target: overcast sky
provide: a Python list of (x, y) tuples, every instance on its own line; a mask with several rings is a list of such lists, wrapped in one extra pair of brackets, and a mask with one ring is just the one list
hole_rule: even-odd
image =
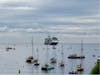
[(30, 29), (27, 30), (33, 31), (35, 31), (31, 29), (31, 28), (35, 29), (37, 31), (42, 31), (42, 28), (47, 29), (49, 31), (54, 32), (58, 32), (70, 34), (72, 36), (77, 34), (78, 35), (84, 36), (86, 34), (96, 37), (100, 36), (100, 0), (0, 0), (0, 29), (3, 30), (10, 28), (30, 28)]

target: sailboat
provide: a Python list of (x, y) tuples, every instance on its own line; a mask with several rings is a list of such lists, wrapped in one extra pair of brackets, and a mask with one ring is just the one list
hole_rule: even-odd
[(36, 59), (34, 59), (33, 54), (33, 36), (32, 38), (32, 56), (29, 56), (26, 60), (27, 63), (29, 64), (33, 64), (39, 61)]
[(45, 65), (41, 67), (41, 70), (44, 71), (49, 71), (55, 69), (55, 68), (48, 63), (48, 50), (49, 48), (48, 47), (50, 43), (50, 39), (51, 41), (50, 37), (49, 37), (45, 39), (45, 43), (43, 43), (47, 46), (46, 53), (46, 61)]
[(32, 55), (30, 56), (26, 59), (26, 63), (31, 64), (35, 63), (34, 62), (33, 51), (33, 37), (32, 39)]
[(81, 55), (79, 56), (76, 54), (71, 54), (67, 57), (70, 59), (84, 59), (85, 57), (83, 54), (83, 41), (81, 41)]
[[(76, 69), (78, 73), (79, 72), (83, 72), (84, 70), (83, 66), (82, 68), (83, 60), (82, 58), (80, 61), (80, 65), (78, 65)], [(81, 41), (81, 56), (83, 56), (83, 41)]]
[(71, 72), (70, 70), (69, 74), (78, 74), (76, 70), (74, 70), (74, 64), (76, 61), (75, 62), (72, 58), (71, 61)]
[(6, 47), (6, 51), (15, 50), (15, 44), (14, 47), (8, 46)]
[(63, 46), (62, 44), (61, 56), (62, 59), (61, 60), (60, 67), (64, 67), (65, 66), (64, 61), (64, 55), (63, 50)]
[(34, 61), (34, 66), (39, 66), (40, 64), (38, 61), (38, 47), (36, 53), (37, 51), (37, 60)]

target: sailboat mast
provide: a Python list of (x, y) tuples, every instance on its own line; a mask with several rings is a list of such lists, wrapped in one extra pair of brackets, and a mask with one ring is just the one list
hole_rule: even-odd
[(32, 46), (32, 57), (33, 55), (33, 35), (32, 38), (32, 42), (31, 40), (32, 44), (31, 43)]
[(46, 55), (46, 64), (48, 64), (48, 50), (49, 48), (47, 44)]
[[(83, 56), (83, 40), (81, 40), (81, 56)], [(81, 62), (80, 66), (82, 67), (83, 62), (81, 58)]]
[(63, 50), (63, 45), (62, 43), (62, 48), (61, 52), (62, 60), (61, 60), (63, 63), (64, 59), (63, 61), (64, 57), (63, 53), (64, 55)]
[(38, 54), (38, 47), (37, 50), (37, 60), (39, 55)]
[(83, 40), (81, 40), (81, 56), (83, 56)]

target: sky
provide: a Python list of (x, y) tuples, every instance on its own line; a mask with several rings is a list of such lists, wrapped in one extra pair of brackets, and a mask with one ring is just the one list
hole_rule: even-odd
[(64, 37), (82, 37), (86, 38), (90, 36), (91, 37), (95, 38), (100, 38), (100, 0), (0, 0), (0, 31), (8, 31), (9, 28), (11, 30), (9, 31), (14, 31), (21, 30), (19, 31), (37, 32), (46, 32), (55, 33), (59, 33), (63, 34)]

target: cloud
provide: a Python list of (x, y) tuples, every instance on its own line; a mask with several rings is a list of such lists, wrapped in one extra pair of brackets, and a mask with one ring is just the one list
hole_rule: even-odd
[(21, 10), (35, 10), (37, 8), (27, 7), (0, 7), (0, 10), (16, 10), (14, 11)]
[[(98, 22), (98, 23), (100, 22), (100, 18), (99, 18), (100, 16), (98, 16), (97, 18), (92, 18), (90, 17), (90, 18), (89, 17), (52, 17), (52, 18), (49, 18), (49, 20), (51, 19), (52, 21), (56, 21), (57, 22), (58, 21), (58, 22), (64, 22), (65, 23), (65, 22), (71, 22), (71, 23), (97, 23)], [(99, 18), (99, 19), (98, 18)]]
[(97, 37), (100, 35), (100, 5), (99, 7), (100, 1), (98, 0), (63, 0), (0, 0), (0, 25), (1, 29), (0, 29), (1, 31), (3, 26), (4, 28), (5, 24), (8, 28), (3, 30), (15, 31), (19, 31), (34, 32), (42, 32), (49, 31), (51, 33), (61, 33), (62, 35), (66, 35), (66, 34), (70, 36), (80, 36), (85, 37), (83, 36), (87, 34), (89, 35)]

